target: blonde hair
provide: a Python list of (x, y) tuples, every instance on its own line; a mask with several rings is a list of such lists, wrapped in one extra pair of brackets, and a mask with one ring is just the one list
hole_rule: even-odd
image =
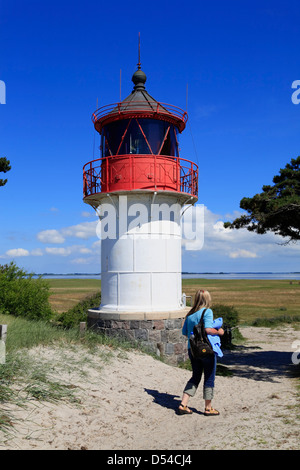
[(199, 289), (195, 294), (194, 303), (192, 307), (188, 313), (187, 313), (186, 317), (194, 313), (202, 308), (210, 308), (211, 304), (211, 298), (210, 294), (207, 290), (203, 290)]

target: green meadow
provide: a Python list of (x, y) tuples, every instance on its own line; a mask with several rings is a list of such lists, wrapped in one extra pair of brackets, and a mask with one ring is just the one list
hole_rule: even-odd
[(96, 279), (61, 279), (57, 278), (53, 279), (47, 280), (50, 286), (50, 302), (53, 309), (59, 313), (66, 311), (74, 306), (79, 302), (89, 295), (93, 295), (101, 290), (101, 281)]
[[(200, 288), (206, 289), (211, 293), (213, 304), (221, 304), (235, 307), (239, 314), (240, 323), (251, 323), (258, 318), (267, 318), (282, 317), (299, 319), (300, 311), (300, 281), (296, 280), (247, 280), (193, 279), (183, 279), (182, 284), (182, 290), (189, 296), (193, 296), (196, 290)], [(52, 308), (58, 312), (62, 312), (67, 310), (86, 297), (100, 291), (101, 289), (101, 281), (96, 279), (49, 279), (51, 296), (50, 297)]]
[(199, 288), (207, 289), (211, 294), (213, 304), (222, 304), (235, 307), (239, 314), (240, 323), (251, 323), (257, 318), (261, 319), (281, 317), (287, 318), (291, 317), (299, 320), (300, 312), (300, 281), (286, 280), (222, 280), (192, 279), (183, 280), (183, 291), (188, 295), (192, 295)]

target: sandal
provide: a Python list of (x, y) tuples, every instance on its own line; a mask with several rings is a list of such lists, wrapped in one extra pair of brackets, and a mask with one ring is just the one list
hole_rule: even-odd
[(184, 409), (178, 408), (178, 414), (182, 415), (186, 414), (190, 414), (189, 415), (193, 413), (193, 411), (188, 408), (187, 405), (183, 405), (182, 403), (178, 406), (180, 406)]
[(216, 410), (212, 408), (205, 408), (205, 410), (204, 415), (207, 416), (218, 416), (220, 414), (219, 411)]

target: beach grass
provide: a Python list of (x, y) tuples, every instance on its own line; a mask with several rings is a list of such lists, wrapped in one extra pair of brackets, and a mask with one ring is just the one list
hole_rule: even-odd
[[(41, 346), (49, 347), (49, 351), (59, 351), (62, 356), (66, 350), (77, 352), (75, 363), (71, 364), (72, 371), (77, 367), (81, 370), (81, 366), (77, 359), (91, 357), (94, 351), (97, 351), (97, 361), (102, 364), (110, 360), (113, 351), (120, 350), (119, 354), (125, 354), (134, 347), (131, 343), (97, 334), (89, 330), (82, 336), (78, 327), (64, 329), (44, 320), (33, 320), (0, 313), (0, 324), (7, 324), (7, 337), (5, 347), (5, 360), (0, 362), (0, 433), (8, 434), (15, 423), (8, 405), (15, 405), (24, 407), (31, 397), (39, 401), (65, 401), (69, 403), (77, 403), (76, 388), (59, 381), (53, 374), (53, 367), (37, 356), (31, 356), (30, 351)], [(62, 361), (63, 367), (69, 367), (67, 362)]]

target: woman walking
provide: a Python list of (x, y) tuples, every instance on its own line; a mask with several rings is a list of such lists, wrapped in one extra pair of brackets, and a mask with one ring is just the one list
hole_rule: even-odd
[(192, 356), (189, 341), (190, 336), (193, 331), (194, 326), (198, 324), (203, 313), (204, 327), (207, 335), (216, 336), (222, 336), (225, 331), (221, 328), (217, 329), (213, 327), (213, 313), (210, 308), (211, 304), (211, 297), (208, 291), (204, 290), (198, 290), (195, 295), (194, 305), (185, 317), (185, 321), (182, 330), (182, 334), (188, 337), (188, 352), (192, 367), (192, 376), (186, 385), (183, 394), (181, 403), (178, 409), (179, 415), (194, 413), (187, 407), (189, 398), (194, 396), (201, 380), (202, 374), (204, 374), (203, 395), (205, 402), (205, 407), (204, 416), (215, 416), (221, 414), (211, 406), (214, 393), (214, 386), (216, 370), (217, 355), (223, 355), (220, 349), (218, 341), (211, 341), (214, 351), (214, 355), (201, 359), (196, 359)]

